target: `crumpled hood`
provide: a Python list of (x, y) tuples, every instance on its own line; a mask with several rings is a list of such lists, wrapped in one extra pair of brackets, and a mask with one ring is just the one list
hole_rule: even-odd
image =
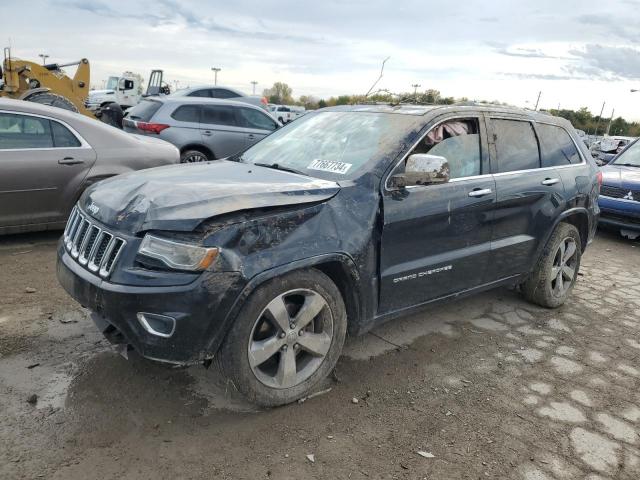
[(606, 165), (601, 168), (603, 176), (603, 185), (613, 186), (623, 188), (632, 188), (637, 189), (640, 185), (640, 168), (614, 165)]
[(337, 193), (340, 187), (337, 183), (254, 165), (222, 160), (212, 162), (166, 166), (121, 175), (94, 185), (85, 192), (80, 201), (83, 210), (109, 227), (128, 233), (134, 233), (155, 229), (179, 231), (191, 231), (203, 221), (216, 216), (243, 210), (310, 203), (329, 199)]

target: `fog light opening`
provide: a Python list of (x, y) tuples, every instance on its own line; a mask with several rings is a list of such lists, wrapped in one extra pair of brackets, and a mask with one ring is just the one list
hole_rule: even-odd
[(168, 316), (143, 312), (137, 312), (137, 319), (145, 330), (149, 333), (153, 335), (165, 338), (168, 338), (172, 336), (175, 330), (175, 325), (176, 323), (175, 318)]

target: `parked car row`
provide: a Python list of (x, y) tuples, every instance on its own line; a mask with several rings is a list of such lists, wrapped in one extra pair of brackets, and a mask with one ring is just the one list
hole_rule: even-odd
[(123, 121), (123, 129), (127, 132), (160, 138), (174, 145), (179, 149), (182, 162), (190, 163), (224, 158), (244, 150), (275, 130), (281, 125), (262, 108), (246, 103), (230, 100), (225, 100), (185, 95), (173, 95), (165, 97), (148, 98), (129, 110)]
[(604, 165), (608, 163), (628, 145), (636, 139), (632, 137), (614, 136), (608, 136), (596, 141), (590, 146), (590, 150), (598, 165)]

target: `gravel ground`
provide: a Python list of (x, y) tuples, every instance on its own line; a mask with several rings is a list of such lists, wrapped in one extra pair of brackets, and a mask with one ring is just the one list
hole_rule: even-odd
[(492, 478), (527, 479), (640, 479), (640, 244), (602, 231), (583, 259), (582, 273), (571, 300), (559, 310), (544, 310), (524, 302), (516, 292), (502, 289), (438, 307), (379, 328), (363, 337), (351, 339), (333, 377), (321, 387), (330, 391), (301, 403), (270, 410), (259, 410), (240, 399), (213, 370), (168, 368), (130, 355), (127, 362), (99, 336), (83, 310), (60, 289), (55, 278), (55, 233), (0, 237), (0, 478), (109, 479), (219, 478), (224, 479), (376, 478), (427, 479)]

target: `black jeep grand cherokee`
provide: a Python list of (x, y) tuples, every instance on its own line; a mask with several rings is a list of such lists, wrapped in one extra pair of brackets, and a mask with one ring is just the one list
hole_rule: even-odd
[(522, 110), (477, 106), (352, 106), (326, 109), (302, 117), (233, 158), (212, 162), (164, 167), (115, 177), (91, 187), (76, 205), (59, 246), (57, 276), (68, 293), (92, 311), (95, 322), (111, 341), (130, 345), (145, 357), (178, 364), (202, 363), (217, 355), (223, 371), (250, 400), (265, 405), (280, 405), (301, 398), (334, 368), (347, 334), (360, 335), (380, 323), (414, 311), (435, 301), (452, 299), (502, 285), (519, 285), (526, 298), (548, 308), (564, 303), (575, 282), (582, 253), (593, 236), (597, 223), (599, 186), (596, 166), (568, 121)]

